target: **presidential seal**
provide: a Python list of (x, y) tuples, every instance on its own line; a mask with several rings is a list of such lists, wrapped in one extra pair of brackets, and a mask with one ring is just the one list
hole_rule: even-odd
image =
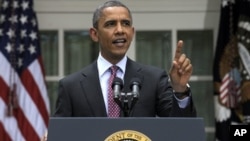
[(151, 139), (147, 137), (147, 136), (142, 133), (132, 130), (121, 130), (123, 131), (119, 131), (114, 133), (107, 137), (104, 141), (151, 141)]

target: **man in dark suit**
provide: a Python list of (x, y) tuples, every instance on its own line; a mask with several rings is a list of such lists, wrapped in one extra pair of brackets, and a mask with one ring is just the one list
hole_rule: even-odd
[[(56, 105), (54, 116), (69, 117), (108, 117), (108, 88), (107, 83), (110, 75), (109, 68), (114, 65), (118, 67), (118, 70), (116, 76), (122, 79), (124, 84), (122, 91), (126, 92), (130, 92), (130, 80), (137, 77), (141, 82), (139, 99), (129, 114), (129, 116), (136, 117), (153, 117), (157, 116), (164, 117), (172, 116), (177, 117), (190, 116), (196, 116), (195, 108), (192, 101), (191, 92), (188, 83), (190, 77), (192, 73), (192, 67), (191, 62), (182, 51), (183, 42), (179, 41), (177, 46), (173, 64), (168, 75), (165, 70), (151, 66), (143, 65), (135, 62), (127, 57), (126, 54), (134, 35), (134, 28), (132, 25), (132, 16), (129, 9), (125, 5), (118, 1), (108, 1), (96, 9), (93, 16), (93, 26), (89, 31), (92, 40), (99, 43), (100, 53), (96, 61), (81, 70), (62, 79), (59, 83), (59, 93)], [(124, 112), (120, 111), (120, 116), (124, 116)]]

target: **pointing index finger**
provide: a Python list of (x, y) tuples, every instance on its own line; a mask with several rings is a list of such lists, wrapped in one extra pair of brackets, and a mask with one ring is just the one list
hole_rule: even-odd
[(175, 60), (177, 61), (180, 57), (182, 53), (182, 51), (183, 41), (181, 40), (179, 41), (178, 41), (176, 50), (175, 54), (174, 59)]

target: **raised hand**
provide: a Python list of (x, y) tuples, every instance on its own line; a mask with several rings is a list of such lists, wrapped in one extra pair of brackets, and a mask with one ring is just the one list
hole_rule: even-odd
[(172, 66), (169, 72), (170, 77), (173, 89), (177, 92), (183, 92), (186, 90), (187, 86), (186, 86), (192, 74), (193, 68), (190, 59), (186, 57), (186, 55), (182, 53), (183, 41), (181, 40), (179, 41), (178, 41), (176, 50)]

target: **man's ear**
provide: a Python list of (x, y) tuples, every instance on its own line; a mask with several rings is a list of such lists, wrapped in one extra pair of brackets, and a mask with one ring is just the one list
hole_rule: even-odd
[(89, 29), (89, 33), (91, 38), (94, 42), (98, 42), (98, 34), (96, 29), (92, 27), (92, 28)]

